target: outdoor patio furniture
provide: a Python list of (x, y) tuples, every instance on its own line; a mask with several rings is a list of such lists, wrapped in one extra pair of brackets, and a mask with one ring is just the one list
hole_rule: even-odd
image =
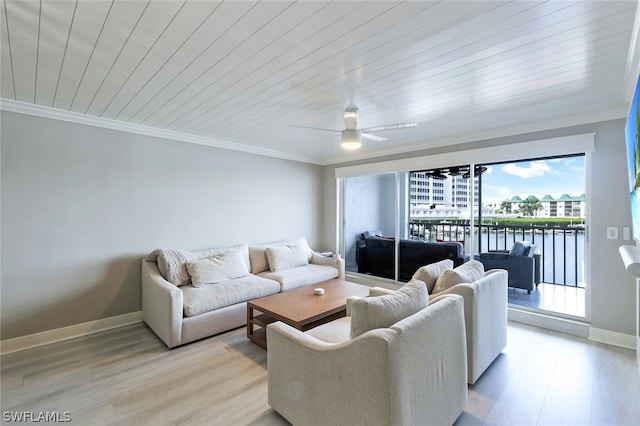
[[(454, 266), (459, 266), (469, 260), (469, 255), (465, 254), (463, 244), (456, 241), (439, 242), (419, 241), (400, 239), (399, 244), (399, 262), (398, 280), (405, 282), (409, 281), (416, 270), (422, 266), (442, 260), (449, 259), (453, 261)], [(384, 237), (363, 233), (357, 249), (358, 272), (370, 274), (386, 278), (394, 278), (395, 248), (395, 239), (391, 237)]]
[(540, 255), (537, 246), (527, 241), (515, 242), (511, 250), (490, 251), (489, 253), (481, 253), (474, 258), (484, 264), (485, 270), (494, 269), (504, 269), (508, 271), (508, 286), (514, 288), (526, 289), (528, 294), (541, 282), (540, 263)]

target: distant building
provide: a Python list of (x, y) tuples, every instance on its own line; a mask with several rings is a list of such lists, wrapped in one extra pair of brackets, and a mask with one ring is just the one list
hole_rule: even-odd
[[(470, 213), (470, 197), (471, 189), (469, 180), (461, 175), (450, 175), (445, 178), (437, 179), (430, 177), (428, 171), (410, 173), (409, 195), (410, 199), (410, 218), (468, 218)], [(566, 217), (585, 218), (585, 194), (575, 197), (564, 194), (557, 199), (545, 194), (540, 200), (542, 208), (533, 215), (539, 217)], [(517, 215), (524, 200), (519, 196), (515, 195), (501, 204), (503, 215)], [(497, 205), (482, 206), (482, 217), (495, 217)], [(474, 206), (478, 206), (479, 196), (479, 181), (475, 180), (475, 201)], [(477, 214), (477, 207), (474, 207), (474, 215)]]
[[(585, 194), (574, 197), (564, 194), (556, 199), (547, 194), (539, 200), (543, 208), (533, 215), (539, 217), (572, 217), (584, 219), (586, 217), (585, 206)], [(517, 213), (520, 209), (520, 205), (525, 201), (518, 196), (513, 196), (512, 198), (504, 201), (505, 213)]]
[[(414, 218), (425, 217), (468, 217), (469, 213), (469, 201), (471, 189), (470, 180), (461, 175), (453, 176), (447, 176), (446, 179), (434, 179), (429, 176), (427, 172), (412, 172), (410, 175), (410, 217)], [(479, 198), (479, 181), (475, 180), (475, 200), (477, 205)]]

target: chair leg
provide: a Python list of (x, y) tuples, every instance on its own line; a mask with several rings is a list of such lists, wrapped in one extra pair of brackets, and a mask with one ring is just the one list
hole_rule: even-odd
[(527, 290), (527, 293), (530, 294), (531, 294), (531, 290)]

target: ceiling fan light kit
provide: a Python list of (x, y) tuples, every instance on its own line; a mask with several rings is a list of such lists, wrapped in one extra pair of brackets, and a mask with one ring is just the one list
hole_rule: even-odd
[(350, 104), (344, 111), (343, 115), (345, 127), (343, 131), (331, 129), (303, 126), (292, 125), (292, 127), (303, 128), (335, 132), (340, 132), (342, 137), (341, 143), (341, 147), (346, 150), (354, 150), (359, 149), (362, 145), (361, 140), (363, 137), (374, 141), (383, 141), (388, 139), (380, 136), (370, 134), (369, 132), (377, 132), (416, 127), (417, 122), (401, 123), (360, 129), (357, 127), (358, 109), (356, 105)]
[(361, 139), (361, 132), (358, 130), (347, 129), (342, 131), (342, 137), (341, 148), (348, 150), (354, 150), (358, 149), (362, 146)]

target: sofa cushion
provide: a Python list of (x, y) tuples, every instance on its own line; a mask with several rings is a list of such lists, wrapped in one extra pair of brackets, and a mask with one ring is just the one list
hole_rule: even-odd
[(461, 265), (454, 269), (448, 269), (442, 272), (436, 281), (433, 291), (433, 295), (439, 293), (455, 285), (462, 283), (472, 283), (483, 277), (485, 272), (483, 264), (476, 260), (472, 260)]
[(454, 265), (453, 261), (449, 259), (445, 259), (438, 262), (433, 263), (420, 267), (415, 273), (412, 278), (425, 282), (425, 283), (430, 294), (432, 293), (436, 282), (438, 278), (442, 273), (444, 271), (448, 269), (452, 269)]
[(314, 284), (336, 278), (339, 276), (339, 271), (336, 267), (312, 264), (309, 264), (305, 266), (287, 269), (274, 272), (266, 271), (259, 274), (259, 276), (277, 281), (281, 284), (282, 291), (284, 291), (303, 286)]
[(427, 307), (429, 295), (425, 283), (419, 280), (411, 280), (400, 289), (387, 295), (381, 296), (364, 298), (353, 301), (351, 308), (351, 328), (350, 337), (354, 338), (370, 330), (380, 328), (387, 328), (399, 321)]
[(224, 253), (235, 251), (239, 251), (242, 255), (248, 270), (250, 267), (250, 263), (248, 245), (243, 243), (235, 245), (221, 248), (208, 249), (199, 251), (195, 251), (194, 254), (198, 259), (202, 259), (214, 257)]
[(226, 252), (209, 258), (199, 260), (195, 262), (190, 262), (186, 264), (189, 273), (191, 277), (192, 286), (199, 287), (209, 284), (215, 284), (223, 281), (241, 277), (248, 275), (249, 271), (244, 258), (241, 252), (239, 250)]
[(513, 246), (509, 252), (510, 255), (524, 256), (528, 256), (531, 248), (531, 244), (527, 241), (524, 241), (520, 242), (515, 242)]
[(312, 252), (307, 243), (305, 238), (303, 237), (297, 239), (288, 241), (259, 245), (252, 245), (248, 247), (248, 254), (250, 261), (250, 269), (251, 273), (256, 274), (270, 270), (270, 268), (266, 253), (266, 249), (270, 247), (287, 246), (287, 245), (294, 246), (300, 245), (305, 247), (308, 253), (308, 259), (310, 259)]
[(313, 328), (305, 332), (305, 333), (325, 342), (330, 343), (340, 343), (350, 339), (351, 321), (351, 317), (347, 316), (329, 322)]
[(144, 260), (151, 261), (156, 261), (160, 273), (165, 280), (177, 286), (190, 284), (190, 276), (186, 267), (186, 263), (197, 261), (197, 256), (190, 251), (178, 249), (156, 249), (147, 256)]
[(191, 286), (184, 286), (180, 287), (183, 293), (183, 305), (184, 315), (190, 317), (224, 307), (280, 292), (280, 284), (275, 281), (262, 278), (251, 274), (240, 278), (220, 282), (215, 285), (209, 285), (198, 288)]
[(301, 245), (286, 245), (288, 246), (269, 247), (266, 249), (266, 253), (270, 271), (275, 272), (296, 267), (304, 266), (308, 264), (308, 255), (306, 247)]

